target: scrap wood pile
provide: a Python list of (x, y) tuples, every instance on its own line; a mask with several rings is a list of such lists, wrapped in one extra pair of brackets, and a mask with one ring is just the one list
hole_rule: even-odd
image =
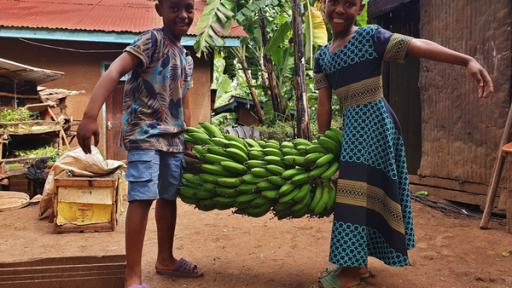
[(342, 133), (337, 129), (331, 128), (311, 142), (304, 139), (295, 139), (289, 142), (280, 142), (273, 140), (265, 140), (241, 139), (233, 135), (225, 135), (216, 127), (208, 123), (202, 123), (197, 127), (188, 127), (185, 136), (186, 141), (194, 144), (193, 153), (201, 161), (200, 172), (185, 169), (179, 194), (183, 202), (194, 205), (202, 211), (235, 209), (235, 213), (255, 217), (259, 217), (271, 212), (279, 219), (303, 217), (309, 215), (315, 217), (325, 217), (331, 215), (336, 197), (335, 186), (332, 178), (338, 170), (339, 156), (341, 149)]

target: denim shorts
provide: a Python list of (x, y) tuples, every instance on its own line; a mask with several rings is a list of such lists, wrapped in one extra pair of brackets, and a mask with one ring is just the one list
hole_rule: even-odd
[(165, 199), (168, 200), (176, 200), (178, 188), (181, 182), (182, 170), (184, 159), (183, 153), (174, 153), (155, 150), (140, 150), (129, 150), (127, 158), (128, 162), (126, 175), (126, 179), (128, 183), (128, 201)]

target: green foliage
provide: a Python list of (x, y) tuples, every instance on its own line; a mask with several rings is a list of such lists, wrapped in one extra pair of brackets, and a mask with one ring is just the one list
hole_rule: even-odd
[(277, 121), (258, 127), (260, 134), (260, 138), (267, 140), (272, 139), (276, 140), (280, 142), (287, 141), (295, 138), (294, 130), (295, 122), (289, 121)]
[(21, 107), (23, 108), (11, 109), (5, 109), (0, 112), (0, 122), (16, 122), (31, 121), (33, 116), (33, 114), (25, 108)]
[(50, 157), (49, 162), (56, 162), (62, 153), (60, 150), (51, 146), (46, 146), (48, 147), (41, 147), (36, 149), (26, 150), (13, 150), (13, 153), (15, 157), (21, 157), (25, 158), (34, 157)]
[(206, 55), (212, 51), (212, 47), (214, 47), (218, 44), (224, 43), (222, 36), (228, 35), (235, 15), (231, 10), (231, 2), (227, 0), (208, 0), (203, 12), (197, 23), (195, 32), (198, 34), (196, 42), (194, 46), (197, 56)]

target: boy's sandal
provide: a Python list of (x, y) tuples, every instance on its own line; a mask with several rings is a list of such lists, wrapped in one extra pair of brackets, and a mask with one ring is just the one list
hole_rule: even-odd
[[(329, 274), (327, 275), (319, 278), (319, 283), (321, 288), (342, 288), (343, 286), (342, 282), (340, 281), (336, 275), (337, 274)], [(349, 287), (347, 288), (364, 288), (367, 286), (363, 283), (361, 282), (356, 284)]]
[(156, 268), (156, 274), (163, 275), (172, 277), (183, 278), (195, 278), (203, 276), (203, 271), (196, 265), (188, 261), (181, 257), (176, 263), (175, 267), (171, 269), (162, 269)]

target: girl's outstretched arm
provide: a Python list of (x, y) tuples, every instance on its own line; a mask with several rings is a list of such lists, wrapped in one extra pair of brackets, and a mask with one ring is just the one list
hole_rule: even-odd
[(332, 89), (328, 86), (323, 87), (318, 90), (319, 96), (317, 106), (317, 114), (318, 132), (323, 133), (331, 127), (332, 113), (331, 101), (332, 99)]
[(479, 97), (486, 97), (493, 93), (494, 89), (493, 83), (487, 71), (473, 58), (467, 55), (449, 49), (429, 40), (421, 39), (413, 39), (408, 47), (407, 53), (418, 57), (441, 62), (458, 65), (465, 66), (468, 74), (476, 81), (479, 86)]

